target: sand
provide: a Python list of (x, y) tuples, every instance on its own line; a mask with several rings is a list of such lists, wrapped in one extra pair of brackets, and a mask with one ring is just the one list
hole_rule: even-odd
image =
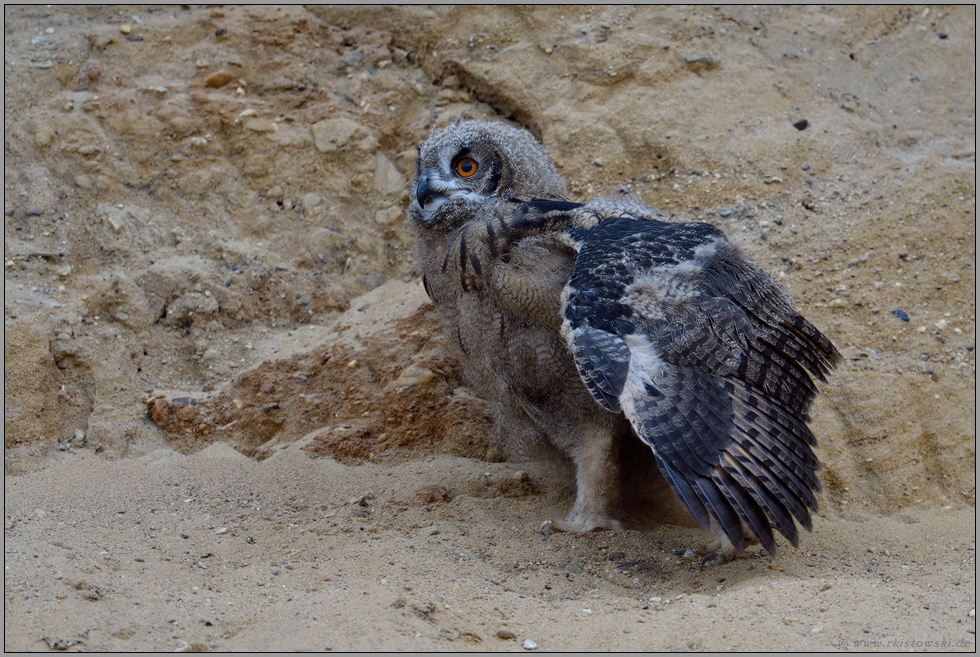
[[(422, 8), (58, 7), (5, 7), (4, 650), (964, 650), (975, 651), (976, 461), (975, 7)], [(675, 555), (707, 540), (660, 479), (636, 461), (627, 508), (628, 531), (584, 534), (539, 531), (543, 521), (566, 515), (574, 494), (566, 465), (506, 452), (494, 443), (486, 409), (461, 380), (421, 286), (404, 217), (416, 148), (431, 130), (461, 116), (513, 121), (541, 138), (577, 198), (625, 195), (683, 219), (713, 222), (789, 288), (801, 309), (845, 355), (812, 410), (824, 489), (813, 532), (769, 555), (752, 548), (732, 563), (700, 569), (697, 559)]]

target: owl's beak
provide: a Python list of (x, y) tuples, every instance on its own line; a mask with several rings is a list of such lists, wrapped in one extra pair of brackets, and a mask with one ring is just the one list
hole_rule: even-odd
[(436, 189), (429, 185), (429, 174), (424, 175), (417, 181), (415, 189), (415, 196), (420, 208), (424, 209), (427, 201), (430, 197), (437, 193)]

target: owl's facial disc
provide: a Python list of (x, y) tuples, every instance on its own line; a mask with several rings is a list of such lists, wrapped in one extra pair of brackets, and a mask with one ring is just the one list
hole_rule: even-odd
[(499, 182), (499, 176), (494, 176), (495, 162), (492, 158), (482, 157), (469, 148), (462, 148), (450, 160), (441, 160), (418, 172), (412, 195), (424, 221), (429, 222), (441, 207), (451, 200), (480, 202), (492, 195), (495, 189), (489, 188)]

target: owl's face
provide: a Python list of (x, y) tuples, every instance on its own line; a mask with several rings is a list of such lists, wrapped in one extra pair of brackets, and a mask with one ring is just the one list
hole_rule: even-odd
[(548, 198), (563, 197), (566, 193), (565, 184), (558, 176), (540, 144), (527, 132), (504, 125), (467, 121), (457, 123), (433, 134), (421, 148), (416, 169), (409, 215), (420, 227), (450, 229), (472, 218), (480, 205), (494, 198)]

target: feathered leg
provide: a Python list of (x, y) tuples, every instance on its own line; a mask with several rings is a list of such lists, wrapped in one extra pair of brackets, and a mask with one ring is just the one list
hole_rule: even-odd
[(568, 450), (576, 469), (577, 494), (575, 502), (565, 521), (554, 521), (552, 526), (560, 531), (586, 532), (606, 529), (618, 531), (626, 529), (625, 523), (618, 519), (622, 515), (621, 502), (619, 456), (619, 440), (612, 430), (586, 424), (578, 440), (572, 441)]

